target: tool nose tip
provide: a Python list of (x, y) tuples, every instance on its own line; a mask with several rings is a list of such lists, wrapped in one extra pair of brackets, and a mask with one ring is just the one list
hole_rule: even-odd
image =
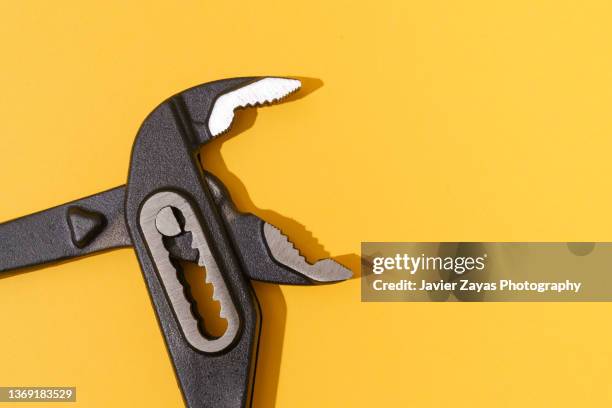
[(226, 93), (218, 97), (213, 106), (208, 121), (208, 127), (212, 136), (215, 137), (225, 132), (229, 129), (234, 118), (234, 111), (239, 108), (254, 107), (276, 103), (300, 89), (301, 85), (301, 81), (297, 79), (277, 77), (262, 77), (262, 78)]
[(349, 279), (353, 277), (353, 272), (339, 263), (334, 260), (330, 259), (325, 259), (318, 262), (321, 271), (325, 271), (324, 275), (323, 273), (316, 277), (320, 282), (331, 283), (344, 281)]

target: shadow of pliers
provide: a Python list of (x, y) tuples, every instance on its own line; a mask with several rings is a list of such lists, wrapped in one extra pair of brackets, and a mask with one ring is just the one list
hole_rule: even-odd
[[(118, 247), (134, 246), (186, 405), (190, 407), (242, 407), (250, 405), (260, 324), (260, 309), (250, 283), (251, 279), (284, 284), (306, 284), (332, 282), (348, 279), (352, 272), (329, 258), (309, 264), (282, 232), (254, 215), (238, 212), (220, 181), (202, 169), (199, 148), (230, 128), (236, 109), (271, 104), (298, 90), (301, 83), (295, 79), (272, 77), (251, 77), (221, 80), (194, 87), (169, 98), (154, 109), (140, 127), (133, 146), (127, 185), (110, 190), (37, 213), (0, 224), (0, 272), (39, 265)], [(182, 275), (181, 261), (195, 262), (206, 270), (206, 279), (213, 287), (213, 298), (220, 303), (220, 317), (227, 321), (225, 332), (217, 337), (207, 333), (203, 319), (198, 313)]]

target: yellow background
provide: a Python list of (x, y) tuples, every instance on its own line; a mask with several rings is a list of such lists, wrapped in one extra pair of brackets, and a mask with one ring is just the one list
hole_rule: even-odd
[[(0, 7), (0, 219), (6, 220), (122, 184), (126, 179), (131, 143), (142, 120), (159, 101), (189, 86), (224, 77), (264, 74), (307, 77), (302, 99), (240, 115), (236, 131), (203, 151), (205, 166), (226, 183), (240, 209), (253, 212), (282, 228), (311, 260), (330, 255), (359, 272), (359, 241), (612, 240), (612, 195), (610, 187), (612, 135), (612, 4), (608, 1), (345, 1), (311, 0), (305, 2), (259, 1), (128, 2), (4, 1)], [(363, 304), (357, 277), (347, 283), (313, 288), (255, 284), (265, 314), (254, 407), (304, 407), (512, 407), (611, 406), (612, 305), (606, 304)], [(183, 404), (134, 254), (126, 249), (0, 279), (0, 385), (75, 385), (79, 402), (68, 407), (174, 407)]]

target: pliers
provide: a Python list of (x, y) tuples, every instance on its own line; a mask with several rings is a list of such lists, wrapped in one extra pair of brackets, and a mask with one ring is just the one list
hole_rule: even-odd
[[(0, 224), (0, 272), (76, 257), (113, 248), (134, 246), (186, 405), (190, 407), (250, 407), (260, 326), (260, 307), (249, 280), (300, 285), (341, 281), (352, 277), (351, 271), (329, 258), (309, 264), (280, 230), (254, 215), (237, 211), (221, 181), (202, 169), (199, 151), (201, 147), (229, 129), (236, 109), (271, 104), (298, 90), (301, 85), (299, 80), (279, 77), (245, 77), (214, 81), (188, 89), (165, 100), (150, 113), (139, 129), (132, 150), (127, 184), (98, 194)], [(196, 263), (205, 269), (206, 281), (213, 285), (213, 298), (220, 303), (220, 317), (227, 321), (225, 332), (218, 336), (211, 335), (198, 312), (182, 273), (182, 262)]]

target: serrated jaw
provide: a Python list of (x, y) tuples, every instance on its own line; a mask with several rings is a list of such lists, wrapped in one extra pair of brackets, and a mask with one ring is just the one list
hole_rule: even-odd
[(299, 273), (317, 282), (336, 282), (346, 280), (352, 277), (352, 271), (335, 261), (329, 258), (320, 260), (312, 264), (308, 263), (289, 239), (277, 228), (265, 222), (263, 230), (267, 245), (272, 255), (277, 261)]
[(224, 94), (217, 98), (213, 106), (208, 122), (209, 131), (213, 137), (220, 135), (229, 129), (234, 117), (234, 111), (239, 108), (243, 108), (270, 104), (279, 101), (297, 90), (301, 87), (301, 82), (295, 79), (272, 77), (266, 77)]

